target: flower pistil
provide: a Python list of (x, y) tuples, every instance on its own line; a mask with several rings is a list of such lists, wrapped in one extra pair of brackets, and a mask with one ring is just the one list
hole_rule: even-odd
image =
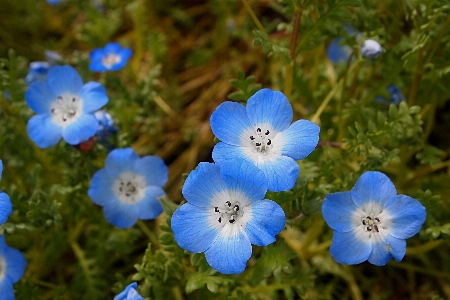
[(271, 130), (267, 129), (268, 128), (261, 129), (261, 127), (258, 127), (255, 132), (255, 135), (252, 135), (249, 137), (251, 142), (253, 146), (254, 147), (253, 152), (258, 152), (264, 155), (267, 155), (270, 150), (273, 146), (272, 142), (273, 136), (273, 134), (271, 134)]
[(70, 94), (64, 94), (59, 96), (58, 96), (56, 101), (54, 101), (52, 105), (50, 110), (52, 115), (53, 121), (57, 124), (62, 126), (66, 126), (72, 123), (77, 120), (80, 114), (76, 115), (78, 111), (82, 111), (82, 100), (78, 97), (74, 95)]
[(226, 201), (223, 205), (214, 207), (214, 212), (220, 215), (218, 219), (219, 224), (220, 222), (221, 224), (223, 220), (228, 220), (230, 224), (234, 224), (238, 218), (242, 217), (244, 213), (243, 209), (241, 208), (241, 204), (238, 200), (233, 203), (230, 201)]

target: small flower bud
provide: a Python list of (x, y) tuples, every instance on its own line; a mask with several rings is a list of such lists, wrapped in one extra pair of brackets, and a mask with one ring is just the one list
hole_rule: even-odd
[(364, 41), (363, 45), (361, 49), (362, 56), (366, 58), (373, 59), (377, 58), (379, 54), (380, 54), (382, 49), (380, 44), (377, 41), (369, 39), (369, 40)]

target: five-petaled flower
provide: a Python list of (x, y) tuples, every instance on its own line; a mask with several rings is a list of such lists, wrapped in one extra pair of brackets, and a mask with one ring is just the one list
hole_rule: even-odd
[(83, 85), (82, 80), (77, 71), (70, 66), (54, 66), (49, 70), (46, 81), (37, 81), (32, 83), (26, 93), (26, 100), (29, 107), (38, 114), (28, 120), (27, 129), (29, 137), (35, 142), (38, 147), (45, 148), (55, 145), (62, 138), (71, 145), (75, 145), (87, 140), (96, 133), (98, 126), (98, 122), (93, 113), (107, 103), (108, 99), (105, 88), (99, 83), (95, 82), (89, 82)]
[(10, 247), (6, 244), (4, 236), (0, 236), (0, 294), (2, 300), (14, 300), (14, 291), (13, 284), (17, 282), (23, 275), (27, 264), (25, 259), (23, 255), (17, 250)]
[(166, 194), (162, 188), (168, 180), (168, 170), (162, 159), (156, 156), (147, 156), (140, 158), (131, 147), (123, 149), (115, 149), (108, 154), (105, 164), (105, 168), (98, 171), (93, 176), (88, 194), (94, 203), (103, 207), (106, 220), (110, 223), (120, 228), (127, 228), (133, 226), (139, 218), (146, 220), (153, 219), (160, 215), (163, 210), (162, 206), (158, 199)]
[(221, 104), (213, 113), (210, 120), (212, 131), (221, 142), (214, 147), (212, 156), (215, 162), (221, 162), (235, 158), (240, 158), (250, 161), (263, 171), (268, 181), (268, 189), (275, 192), (289, 190), (294, 186), (299, 174), (299, 167), (296, 161), (305, 158), (315, 149), (319, 139), (319, 126), (308, 120), (299, 120), (291, 124), (293, 116), (292, 107), (282, 92), (263, 89), (253, 95), (248, 101), (246, 107), (238, 103), (228, 101)]
[(134, 282), (130, 284), (123, 290), (123, 291), (116, 296), (115, 296), (113, 300), (144, 300), (144, 298), (138, 294), (137, 290), (136, 292), (137, 284), (138, 283)]
[(187, 178), (182, 190), (184, 196), (188, 202), (179, 207), (174, 213), (171, 220), (171, 224), (175, 239), (181, 248), (196, 253), (205, 252), (207, 262), (213, 268), (223, 274), (238, 274), (244, 271), (247, 262), (250, 258), (252, 253), (251, 244), (265, 246), (275, 241), (275, 235), (283, 230), (285, 223), (285, 214), (281, 207), (271, 200), (263, 199), (267, 190), (267, 180), (262, 172), (252, 164), (244, 160), (233, 160), (220, 165), (205, 163), (200, 163), (197, 169), (192, 171)]
[(91, 51), (90, 56), (91, 62), (89, 67), (91, 71), (99, 72), (112, 71), (116, 71), (122, 69), (126, 65), (129, 58), (131, 57), (132, 53), (131, 49), (126, 48), (122, 48), (120, 44), (113, 42), (108, 44), (103, 48), (97, 48)]
[[(6, 222), (9, 216), (11, 215), (12, 211), (12, 204), (10, 200), (10, 197), (5, 193), (1, 191), (0, 192), (0, 225), (1, 225)], [(0, 179), (1, 179), (3, 168), (2, 160), (0, 160)], [(1, 266), (0, 269), (1, 271)]]
[(398, 195), (394, 185), (385, 174), (374, 171), (368, 171), (360, 177), (350, 192), (340, 192), (329, 194), (325, 199), (322, 209), (323, 216), (328, 225), (334, 230), (330, 252), (333, 257), (338, 263), (347, 264), (358, 264), (366, 260), (375, 265), (381, 266), (386, 264), (392, 257), (397, 261), (403, 260), (406, 250), (406, 239), (418, 233), (426, 218), (426, 211), (420, 202), (406, 195)]

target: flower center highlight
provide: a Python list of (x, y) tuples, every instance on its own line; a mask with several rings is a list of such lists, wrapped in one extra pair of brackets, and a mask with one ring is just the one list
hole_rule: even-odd
[(272, 142), (273, 141), (269, 138), (270, 132), (268, 129), (264, 129), (264, 130), (259, 127), (256, 130), (255, 136), (254, 134), (249, 137), (252, 144), (254, 148), (253, 152), (258, 152), (263, 154), (267, 154), (268, 151), (273, 147)]
[(121, 61), (121, 57), (118, 55), (114, 53), (108, 53), (107, 55), (102, 58), (102, 63), (106, 68), (111, 69), (111, 67), (120, 62)]
[(70, 124), (76, 120), (80, 115), (78, 112), (82, 110), (82, 100), (78, 97), (71, 94), (64, 94), (57, 97), (57, 100), (52, 103), (50, 111), (53, 119), (56, 124), (66, 126)]
[(364, 227), (365, 225), (365, 231), (370, 232), (374, 232), (378, 233), (379, 232), (379, 228), (378, 226), (381, 222), (380, 218), (378, 217), (365, 216), (367, 217), (363, 218), (362, 218), (361, 222)]
[(220, 223), (228, 221), (229, 223), (234, 224), (239, 218), (243, 216), (244, 212), (239, 201), (237, 201), (233, 203), (230, 202), (232, 201), (226, 201), (223, 205), (215, 207), (214, 208), (214, 212), (219, 215), (218, 222)]
[(134, 204), (142, 200), (145, 194), (145, 179), (141, 176), (137, 174), (130, 172), (125, 172), (120, 175), (115, 181), (113, 186), (113, 190), (119, 201), (125, 204)]

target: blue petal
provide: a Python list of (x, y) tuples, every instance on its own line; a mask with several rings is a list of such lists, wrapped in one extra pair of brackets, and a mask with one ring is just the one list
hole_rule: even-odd
[(395, 187), (388, 177), (384, 174), (380, 172), (372, 171), (367, 171), (360, 177), (351, 191), (352, 197), (354, 201), (357, 206), (362, 207), (366, 202), (374, 201), (380, 205), (380, 206), (384, 206), (388, 199), (393, 196), (397, 194)]
[(128, 228), (134, 225), (138, 219), (138, 210), (136, 205), (125, 205), (121, 203), (118, 199), (112, 199), (113, 201), (106, 203), (103, 209), (106, 220), (110, 223), (116, 226), (121, 229)]
[(0, 290), (2, 297), (3, 300), (14, 300), (15, 298), (13, 284), (10, 278), (6, 277), (1, 281), (0, 282)]
[(276, 144), (281, 143), (283, 146), (281, 150), (282, 154), (293, 158), (295, 160), (300, 160), (306, 157), (314, 150), (317, 145), (319, 138), (320, 127), (314, 123), (310, 121), (306, 120), (299, 120), (290, 125), (289, 128), (280, 133), (278, 133), (273, 142)]
[(82, 114), (76, 121), (72, 123), (62, 130), (62, 137), (68, 144), (75, 145), (88, 140), (90, 138), (95, 135), (98, 125), (98, 121), (93, 114)]
[(6, 276), (10, 279), (12, 283), (16, 282), (23, 276), (27, 263), (22, 253), (15, 249), (8, 246), (5, 241), (4, 236), (0, 236), (0, 256), (5, 260), (6, 264), (6, 269), (7, 271)]
[(50, 106), (52, 102), (56, 100), (57, 96), (50, 90), (45, 82), (41, 81), (37, 81), (32, 83), (31, 83), (25, 95), (26, 101), (29, 107), (35, 112), (39, 114), (50, 114), (50, 110), (51, 110)]
[(419, 232), (426, 218), (426, 211), (424, 206), (417, 200), (405, 195), (399, 195), (392, 197), (386, 202), (385, 207), (386, 212), (390, 215), (386, 221), (391, 224), (389, 232), (392, 236), (403, 239), (410, 238)]
[(206, 260), (211, 267), (223, 274), (237, 274), (242, 273), (245, 269), (247, 261), (250, 259), (252, 252), (251, 244), (246, 234), (242, 230), (240, 226), (234, 226), (230, 224), (224, 227), (210, 248), (205, 251)]
[(164, 162), (160, 157), (156, 156), (146, 156), (134, 161), (134, 168), (135, 172), (141, 175), (145, 178), (147, 185), (162, 187), (165, 185), (168, 179), (168, 169)]
[(199, 207), (186, 203), (176, 210), (172, 216), (171, 221), (171, 227), (176, 241), (180, 247), (191, 252), (198, 253), (203, 252), (210, 248), (212, 244), (218, 235), (221, 227), (219, 222), (214, 223), (210, 221), (213, 213), (212, 210), (199, 209)]
[(372, 250), (372, 246), (370, 240), (364, 241), (364, 236), (356, 236), (359, 234), (366, 235), (366, 232), (354, 230), (349, 232), (339, 232), (335, 231), (332, 240), (332, 244), (330, 248), (330, 253), (335, 260), (339, 263), (344, 264), (349, 264), (351, 265), (360, 263), (367, 260)]
[(0, 158), (0, 181), (2, 177), (3, 165), (2, 161)]
[[(251, 243), (258, 246), (266, 246), (276, 241), (275, 235), (279, 233), (284, 229), (285, 223), (285, 215), (283, 210), (277, 203), (270, 200), (262, 200), (254, 203), (250, 206), (245, 208), (244, 218), (250, 218), (245, 228), (245, 231)], [(250, 216), (246, 215), (250, 214)]]
[(11, 215), (12, 211), (12, 204), (10, 200), (10, 197), (5, 193), (0, 191), (0, 225), (6, 222), (9, 216)]
[(253, 157), (248, 156), (243, 150), (244, 148), (242, 147), (229, 144), (228, 143), (220, 142), (215, 145), (213, 149), (212, 156), (214, 161), (218, 163), (219, 163), (232, 159), (244, 159), (253, 162), (255, 157), (256, 157), (256, 153)]
[(239, 103), (227, 101), (220, 104), (212, 114), (210, 120), (211, 128), (215, 136), (220, 140), (225, 143), (237, 146), (242, 144), (241, 138), (244, 136), (250, 137), (254, 132), (249, 121), (245, 107)]
[(324, 201), (322, 208), (322, 213), (325, 220), (328, 225), (333, 229), (340, 232), (346, 232), (351, 231), (354, 227), (351, 221), (352, 217), (355, 212), (357, 208), (351, 196), (351, 192), (338, 192), (327, 195)]
[(130, 290), (131, 289), (135, 289), (137, 288), (137, 284), (136, 282), (132, 282), (134, 283), (129, 284), (122, 292), (115, 296), (113, 300), (126, 300), (127, 298), (128, 293)]
[(233, 159), (220, 164), (220, 174), (230, 193), (245, 194), (250, 201), (258, 201), (264, 198), (267, 191), (267, 180), (263, 172), (251, 163), (241, 159)]
[(378, 241), (372, 244), (372, 252), (367, 260), (371, 263), (378, 266), (384, 266), (393, 256), (396, 261), (401, 261), (406, 253), (406, 241), (403, 239), (399, 239), (392, 236), (388, 234), (384, 239)]
[(91, 62), (89, 66), (89, 69), (92, 71), (97, 72), (101, 72), (109, 70), (103, 65), (102, 60), (105, 55), (106, 55), (103, 49), (98, 48), (91, 51), (90, 56)]
[(273, 91), (269, 89), (262, 89), (257, 92), (248, 100), (246, 108), (248, 117), (252, 126), (256, 128), (264, 124), (270, 124), (276, 132), (281, 132), (287, 128), (292, 121), (293, 115), (292, 107), (284, 94), (278, 91)]
[(106, 45), (105, 44), (104, 51), (106, 54), (111, 53), (119, 53), (122, 48), (120, 44), (115, 42), (111, 42)]
[(99, 109), (105, 105), (108, 101), (108, 97), (107, 97), (105, 88), (101, 84), (97, 82), (88, 82), (82, 87), (81, 94), (81, 98), (83, 102), (83, 113), (90, 113), (95, 111)]
[(80, 95), (83, 85), (81, 77), (78, 73), (73, 67), (69, 66), (53, 66), (49, 71), (47, 77), (47, 83), (49, 88), (54, 94), (58, 95), (62, 95), (66, 93), (70, 93), (74, 95)]
[(105, 168), (109, 174), (109, 176), (116, 177), (121, 173), (125, 171), (134, 171), (133, 167), (140, 159), (136, 152), (131, 148), (127, 148), (123, 149), (115, 149), (109, 153), (106, 159), (105, 164)]
[(58, 143), (61, 138), (62, 132), (62, 127), (59, 126), (52, 122), (50, 115), (35, 115), (28, 120), (27, 127), (27, 132), (31, 140), (36, 143), (37, 146), (41, 148), (46, 148), (54, 145)]
[(107, 203), (112, 199), (116, 197), (115, 196), (112, 190), (113, 185), (116, 178), (111, 176), (106, 169), (101, 169), (94, 174), (91, 180), (91, 184), (88, 191), (88, 195), (94, 203), (98, 205), (103, 206)]
[(341, 41), (343, 37), (334, 38), (327, 48), (327, 55), (330, 60), (334, 63), (345, 62), (347, 62), (351, 54), (352, 50), (351, 46), (345, 45), (341, 45), (340, 42)]
[(272, 161), (267, 161), (257, 166), (263, 171), (266, 176), (268, 180), (268, 190), (275, 192), (285, 191), (293, 188), (299, 175), (300, 169), (296, 161), (289, 157), (285, 156), (279, 156), (276, 160)]
[(144, 198), (140, 202), (136, 203), (138, 214), (138, 219), (149, 220), (154, 219), (160, 215), (163, 211), (163, 208), (158, 198), (164, 197), (165, 193), (160, 187), (152, 186), (146, 187)]
[(122, 69), (127, 63), (129, 58), (131, 57), (132, 51), (129, 49), (122, 49), (118, 54), (120, 57), (120, 62), (117, 63), (112, 66), (110, 70), (115, 71)]
[(228, 189), (220, 175), (220, 171), (218, 165), (207, 163), (200, 163), (196, 170), (191, 171), (183, 186), (182, 193), (186, 200), (193, 205), (200, 207), (206, 207), (208, 208), (212, 206), (211, 201), (215, 195)]

